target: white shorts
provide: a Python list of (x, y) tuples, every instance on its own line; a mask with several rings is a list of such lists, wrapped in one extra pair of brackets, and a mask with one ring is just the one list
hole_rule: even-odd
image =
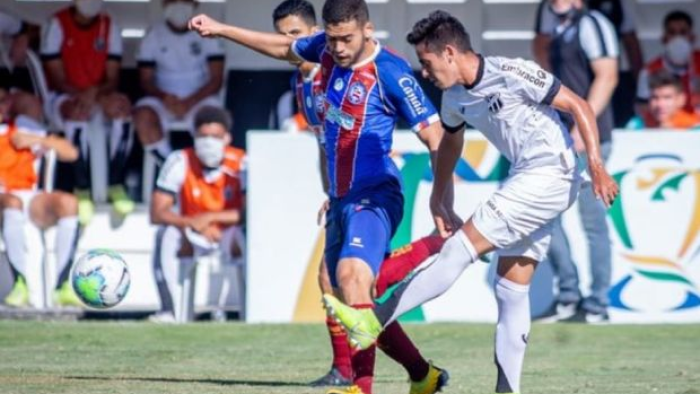
[(509, 177), (493, 195), (476, 209), (472, 218), (475, 227), (487, 240), (497, 248), (497, 254), (501, 256), (523, 256), (531, 258), (539, 262), (543, 260), (548, 250), (551, 239), (552, 221), (569, 208), (576, 201), (581, 181), (579, 176), (560, 176), (530, 173), (516, 173)]
[(177, 125), (179, 128), (182, 124), (192, 134), (194, 134), (194, 115), (203, 107), (210, 106), (222, 108), (223, 106), (220, 100), (215, 96), (211, 96), (202, 100), (193, 106), (185, 115), (183, 119), (177, 119), (165, 106), (161, 100), (155, 97), (145, 97), (141, 99), (136, 103), (135, 108), (144, 107), (149, 107), (155, 111), (159, 119), (164, 132), (166, 132), (171, 129), (173, 125)]
[(37, 190), (17, 190), (7, 193), (14, 196), (20, 199), (22, 203), (22, 210), (26, 217), (29, 218), (30, 206), (31, 202), (36, 195), (41, 192)]

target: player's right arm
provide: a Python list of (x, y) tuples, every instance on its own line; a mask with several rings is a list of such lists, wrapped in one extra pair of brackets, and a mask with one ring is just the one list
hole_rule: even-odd
[[(464, 132), (467, 124), (455, 114), (444, 94), (442, 99), (443, 107), (441, 116), (444, 133), (437, 150), (434, 172), (434, 182), (430, 200), (430, 207), (437, 230), (441, 236), (445, 237), (450, 235), (461, 226), (461, 220), (454, 212), (451, 199), (446, 198), (454, 194), (453, 173), (458, 160), (461, 155), (464, 143)], [(449, 206), (445, 203), (449, 200)]]
[(590, 105), (582, 98), (563, 85), (561, 85), (558, 92), (554, 97), (552, 101), (552, 106), (557, 109), (571, 114), (574, 118), (577, 126), (586, 148), (585, 154), (587, 155), (588, 165), (593, 185), (594, 192), (597, 198), (602, 199), (606, 206), (610, 207), (618, 193), (618, 187), (616, 183), (606, 171), (600, 152), (599, 135), (594, 112)]
[(170, 225), (182, 229), (190, 226), (191, 222), (191, 218), (186, 217), (177, 213), (173, 210), (179, 193), (184, 183), (186, 167), (186, 159), (182, 151), (176, 151), (169, 155), (161, 170), (156, 183), (156, 189), (153, 193), (151, 200), (150, 210), (151, 222), (158, 225)]
[(300, 60), (295, 54), (292, 49), (293, 38), (280, 34), (255, 31), (221, 23), (203, 14), (192, 17), (188, 25), (191, 30), (196, 30), (202, 37), (223, 37), (265, 55), (279, 60), (294, 61)]

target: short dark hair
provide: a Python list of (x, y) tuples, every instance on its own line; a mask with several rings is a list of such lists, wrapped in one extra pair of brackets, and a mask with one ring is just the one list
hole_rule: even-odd
[(422, 19), (415, 23), (411, 31), (406, 38), (409, 44), (415, 46), (424, 42), (431, 52), (442, 52), (447, 44), (453, 45), (462, 52), (472, 51), (472, 48), (469, 35), (464, 27), (456, 18), (445, 11), (439, 10), (431, 12), (428, 17)]
[(354, 20), (360, 25), (363, 25), (369, 21), (369, 10), (365, 0), (326, 0), (323, 7), (322, 14), (323, 21), (327, 25), (333, 25)]
[(317, 23), (315, 10), (312, 4), (305, 0), (285, 0), (276, 7), (273, 12), (273, 23), (292, 15), (300, 17), (308, 26), (315, 26)]
[(661, 70), (650, 75), (649, 82), (649, 87), (652, 91), (659, 88), (670, 86), (674, 87), (678, 92), (684, 92), (683, 84), (680, 78), (676, 75), (672, 73), (665, 70)]
[(214, 123), (222, 125), (226, 130), (230, 130), (232, 126), (232, 118), (229, 112), (222, 108), (211, 106), (205, 106), (196, 112), (194, 119), (194, 123), (195, 131), (204, 125)]
[(665, 16), (663, 25), (666, 29), (671, 22), (679, 21), (683, 21), (687, 23), (692, 30), (693, 26), (693, 20), (692, 16), (688, 13), (684, 11), (680, 10), (674, 10), (669, 13)]

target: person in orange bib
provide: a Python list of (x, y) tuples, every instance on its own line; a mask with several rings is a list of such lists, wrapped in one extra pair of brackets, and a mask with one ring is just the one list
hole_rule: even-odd
[[(244, 256), (245, 243), (241, 227), (245, 206), (244, 196), (245, 174), (245, 151), (229, 146), (231, 119), (225, 110), (215, 107), (204, 107), (194, 116), (195, 140), (194, 147), (173, 152), (167, 158), (161, 170), (151, 202), (151, 223), (162, 226), (156, 237), (156, 254), (154, 260), (156, 276), (164, 278), (167, 290), (159, 286), (162, 302), (162, 310), (156, 319), (162, 321), (168, 321), (174, 318), (172, 301), (180, 298), (178, 282), (181, 267), (193, 262), (195, 256), (219, 250), (225, 262)], [(177, 204), (178, 210), (172, 210)]]
[(44, 127), (33, 119), (23, 115), (9, 117), (9, 106), (6, 102), (9, 98), (0, 98), (0, 211), (2, 219), (2, 234), (11, 268), (15, 279), (13, 289), (3, 300), (6, 305), (16, 307), (25, 307), (30, 305), (30, 293), (33, 289), (26, 282), (26, 251), (32, 245), (27, 245), (24, 226), (28, 220), (41, 229), (57, 226), (56, 236), (57, 270), (59, 275), (53, 300), (60, 305), (80, 305), (67, 280), (69, 269), (75, 252), (79, 231), (77, 216), (77, 200), (73, 195), (62, 192), (43, 192), (38, 189), (38, 163), (44, 152), (51, 150), (55, 151), (58, 159), (64, 161), (75, 161), (78, 154), (76, 149), (67, 141), (54, 135), (47, 135)]
[(683, 131), (700, 128), (700, 114), (686, 109), (686, 105), (688, 98), (681, 79), (677, 76), (669, 72), (661, 71), (652, 75), (649, 80), (649, 89), (651, 92), (647, 110), (641, 116), (637, 116), (631, 119), (626, 126), (627, 129), (653, 129), (657, 128), (669, 130)]

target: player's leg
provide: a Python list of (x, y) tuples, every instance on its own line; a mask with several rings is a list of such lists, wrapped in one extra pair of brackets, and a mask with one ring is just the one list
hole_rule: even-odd
[[(353, 374), (351, 364), (351, 353), (346, 334), (342, 327), (331, 317), (326, 317), (326, 327), (330, 338), (332, 353), (332, 364), (329, 372), (323, 376), (311, 382), (310, 386), (314, 387), (329, 386), (346, 386), (351, 384), (351, 379)], [(318, 283), (322, 294), (333, 294), (334, 292), (331, 283), (325, 258), (323, 258), (319, 264)]]
[(82, 108), (77, 99), (64, 94), (52, 98), (50, 104), (52, 108), (52, 116), (57, 124), (63, 128), (67, 140), (71, 141), (72, 144), (78, 148), (79, 155), (77, 160), (72, 164), (74, 171), (74, 185), (76, 197), (78, 198), (79, 212), (79, 220), (82, 225), (87, 225), (91, 220), (94, 214), (95, 208), (90, 191), (89, 153), (88, 138), (89, 128), (88, 124), (89, 118), (89, 112)]
[[(194, 249), (183, 234), (181, 230), (173, 226), (167, 226), (163, 231), (158, 248), (157, 256), (162, 270), (162, 277), (166, 285), (168, 296), (161, 300), (162, 306), (161, 313), (154, 316), (151, 320), (157, 322), (165, 322), (170, 323), (175, 321), (175, 317), (174, 310), (182, 298), (180, 282), (181, 270), (183, 266), (188, 266), (194, 263)], [(167, 305), (169, 300), (171, 305)], [(169, 306), (173, 308), (167, 310)]]
[(115, 211), (119, 214), (124, 216), (132, 212), (135, 208), (135, 204), (128, 195), (124, 186), (128, 160), (132, 150), (134, 137), (130, 118), (131, 114), (131, 104), (128, 98), (120, 93), (114, 92), (100, 99), (100, 106), (107, 119), (111, 121), (108, 140), (109, 148), (109, 154), (108, 195)]
[(46, 229), (55, 225), (57, 227), (55, 241), (57, 266), (56, 271), (58, 275), (55, 287), (56, 291), (55, 296), (56, 302), (61, 305), (81, 305), (79, 300), (73, 291), (69, 279), (70, 267), (74, 258), (80, 233), (78, 218), (78, 204), (77, 199), (74, 195), (63, 192), (54, 192), (50, 193), (39, 193), (32, 200), (30, 206), (30, 218), (40, 229)]
[(163, 104), (159, 99), (152, 97), (146, 97), (137, 102), (134, 114), (134, 124), (138, 137), (146, 152), (154, 156), (160, 165), (163, 163), (171, 151), (170, 145), (166, 137), (163, 123), (166, 118), (170, 117), (167, 110)]
[(595, 197), (590, 182), (581, 187), (578, 208), (588, 245), (591, 277), (591, 291), (589, 296), (584, 299), (581, 307), (586, 321), (594, 323), (603, 322), (608, 320), (607, 308), (609, 303), (608, 295), (611, 279), (611, 261), (612, 257), (611, 243), (607, 221), (607, 213), (604, 204)]
[(26, 273), (26, 244), (24, 228), (26, 218), (23, 209), (23, 203), (21, 199), (14, 195), (6, 193), (0, 194), (0, 208), (2, 208), (2, 233), (8, 257), (14, 278), (14, 283), (12, 291), (5, 298), (4, 303), (8, 305), (18, 307), (29, 305), (29, 291), (27, 287), (25, 279)]
[(497, 274), (494, 285), (494, 291), (498, 308), (498, 320), (495, 337), (495, 363), (497, 367), (497, 374), (496, 393), (520, 393), (520, 381), (524, 357), (528, 341), (531, 321), (530, 311), (529, 288), (532, 276), (537, 265), (537, 261), (525, 256), (503, 256), (499, 258)]

